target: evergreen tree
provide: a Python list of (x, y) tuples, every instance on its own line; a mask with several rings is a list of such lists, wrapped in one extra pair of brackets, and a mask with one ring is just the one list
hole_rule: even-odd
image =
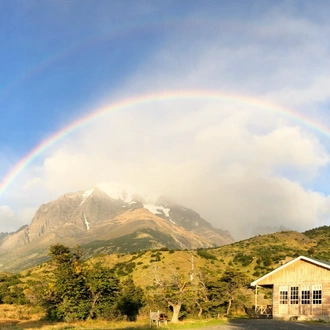
[(130, 321), (135, 321), (140, 309), (145, 305), (144, 297), (144, 293), (142, 288), (136, 286), (131, 275), (122, 283), (122, 294), (119, 300), (118, 306), (122, 314), (127, 316)]
[(50, 252), (51, 260), (54, 265), (54, 281), (48, 288), (48, 294), (45, 298), (44, 303), (49, 318), (59, 320), (65, 320), (69, 321), (86, 319), (91, 308), (90, 290), (89, 292), (86, 282), (86, 277), (81, 263), (79, 250), (77, 249), (73, 252), (66, 246), (59, 244), (57, 244), (50, 247)]
[(199, 310), (198, 316), (200, 317), (204, 311), (205, 312), (214, 316), (220, 313), (223, 306), (224, 301), (221, 292), (222, 285), (220, 281), (214, 280), (214, 277), (207, 276), (205, 273), (201, 272), (198, 275), (198, 285), (197, 290), (196, 305), (198, 306)]
[(238, 300), (241, 294), (243, 288), (247, 287), (248, 283), (247, 277), (242, 273), (232, 268), (228, 268), (224, 273), (220, 279), (221, 284), (219, 290), (222, 297), (227, 306), (226, 314), (229, 315), (233, 300)]
[(87, 283), (91, 296), (91, 308), (89, 313), (91, 318), (99, 318), (110, 319), (115, 317), (119, 315), (118, 304), (118, 299), (120, 299), (121, 294), (121, 290), (119, 280), (115, 275), (113, 270), (105, 268), (100, 262), (90, 266), (87, 271)]

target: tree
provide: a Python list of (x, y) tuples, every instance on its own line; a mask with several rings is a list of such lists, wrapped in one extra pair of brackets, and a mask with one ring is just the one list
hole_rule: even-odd
[(153, 272), (153, 279), (155, 292), (153, 293), (159, 298), (164, 301), (167, 305), (171, 307), (173, 311), (172, 322), (177, 323), (179, 318), (179, 314), (182, 306), (184, 304), (192, 303), (195, 298), (195, 293), (191, 289), (193, 281), (189, 280), (194, 278), (191, 273), (189, 279), (186, 276), (179, 274), (175, 271), (173, 271), (167, 276), (160, 274), (159, 270), (156, 267)]
[(10, 276), (4, 276), (0, 278), (0, 303), (13, 304), (23, 304), (27, 303), (27, 300), (25, 296), (23, 286), (23, 282), (20, 280), (19, 275), (12, 275)]
[(144, 294), (143, 290), (139, 287), (135, 286), (132, 276), (129, 276), (122, 284), (122, 293), (118, 303), (118, 307), (122, 314), (127, 316), (130, 321), (135, 321), (140, 309), (145, 305)]
[(118, 279), (115, 275), (113, 270), (106, 268), (99, 262), (95, 264), (88, 267), (87, 274), (87, 278), (86, 282), (89, 289), (91, 301), (91, 308), (89, 314), (90, 318), (98, 318), (102, 317), (108, 319), (110, 319), (118, 315), (117, 301), (121, 295), (121, 291), (120, 284)]
[(113, 270), (105, 267), (99, 262), (95, 264), (89, 263), (82, 263), (81, 258), (81, 253), (78, 248), (72, 251), (65, 245), (57, 244), (50, 247), (51, 264), (54, 268), (53, 275), (46, 285), (44, 281), (34, 285), (34, 289), (28, 290), (28, 296), (31, 302), (39, 302), (46, 310), (46, 314), (49, 319), (70, 321), (79, 320), (84, 320), (89, 317), (92, 318), (98, 318), (111, 319), (120, 315), (120, 311), (118, 307), (118, 302), (121, 296), (121, 288), (119, 280)]
[(237, 311), (241, 307), (242, 303), (246, 302), (245, 296), (243, 290), (247, 285), (247, 279), (243, 274), (232, 268), (228, 268), (219, 279), (214, 276), (208, 276), (200, 272), (197, 276), (199, 280), (198, 285), (197, 298), (196, 303), (199, 308), (199, 317), (204, 310), (216, 316), (224, 312), (229, 315), (232, 306), (234, 305)]
[(238, 271), (232, 268), (228, 268), (224, 273), (220, 279), (220, 293), (222, 297), (224, 302), (226, 302), (227, 306), (226, 314), (229, 315), (233, 300), (239, 297), (243, 288), (247, 286), (247, 279), (245, 275)]
[(205, 273), (201, 271), (197, 275), (198, 280), (196, 300), (196, 306), (197, 304), (199, 311), (197, 316), (201, 318), (203, 311), (212, 312), (215, 305), (218, 306), (220, 302), (218, 298), (218, 290), (216, 290), (216, 286), (213, 281), (212, 283)]
[(90, 292), (86, 283), (86, 276), (81, 261), (81, 254), (77, 247), (74, 252), (71, 252), (69, 247), (59, 244), (50, 246), (50, 251), (51, 261), (54, 266), (54, 282), (49, 284), (43, 303), (46, 308), (47, 316), (52, 319), (72, 321), (75, 320), (83, 320), (87, 318), (89, 314), (91, 302), (90, 296)]

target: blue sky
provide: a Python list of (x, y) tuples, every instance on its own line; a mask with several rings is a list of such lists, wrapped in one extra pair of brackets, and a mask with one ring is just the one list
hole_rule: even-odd
[[(250, 97), (277, 105), (330, 127), (329, 103), (330, 95), (330, 46), (329, 1), (101, 1), (52, 1), (4, 1), (0, 1), (0, 112), (0, 178), (5, 178), (16, 163), (43, 141), (71, 123), (105, 105), (134, 96), (187, 89), (210, 90)], [(132, 185), (148, 195), (168, 194), (181, 203), (192, 208), (217, 227), (230, 230), (236, 238), (244, 237), (247, 228), (262, 225), (285, 225), (298, 231), (328, 223), (330, 214), (329, 163), (330, 137), (294, 119), (240, 102), (201, 100), (185, 100), (150, 104), (110, 114), (70, 134), (41, 154), (21, 172), (0, 197), (0, 231), (16, 230), (20, 225), (30, 222), (38, 206), (67, 192), (90, 188), (98, 182), (117, 181)]]

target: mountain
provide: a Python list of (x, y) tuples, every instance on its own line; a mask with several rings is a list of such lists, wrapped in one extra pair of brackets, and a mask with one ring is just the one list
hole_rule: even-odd
[(141, 250), (161, 248), (180, 249), (192, 249), (219, 246), (233, 242), (231, 235), (226, 231), (215, 228), (194, 211), (178, 204), (167, 197), (160, 197), (155, 202), (151, 202), (128, 186), (116, 183), (103, 183), (89, 190), (66, 194), (51, 202), (41, 205), (29, 226), (22, 227), (19, 231), (5, 236), (0, 242), (0, 267), (4, 270), (23, 269), (41, 262), (47, 258), (47, 251), (51, 244), (60, 243), (72, 246), (79, 245), (86, 249), (89, 256), (97, 253), (132, 252)]

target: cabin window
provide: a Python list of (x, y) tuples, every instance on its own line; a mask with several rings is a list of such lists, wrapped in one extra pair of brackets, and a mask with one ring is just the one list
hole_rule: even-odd
[(310, 287), (308, 286), (302, 286), (301, 291), (301, 304), (310, 304)]
[(316, 285), (312, 287), (313, 296), (312, 294), (313, 305), (314, 304), (322, 304), (322, 286), (320, 285)]
[(291, 287), (290, 292), (290, 303), (293, 304), (298, 304), (298, 287)]
[(280, 298), (280, 304), (288, 304), (288, 287), (286, 286), (280, 286), (279, 290), (280, 295), (279, 300)]

